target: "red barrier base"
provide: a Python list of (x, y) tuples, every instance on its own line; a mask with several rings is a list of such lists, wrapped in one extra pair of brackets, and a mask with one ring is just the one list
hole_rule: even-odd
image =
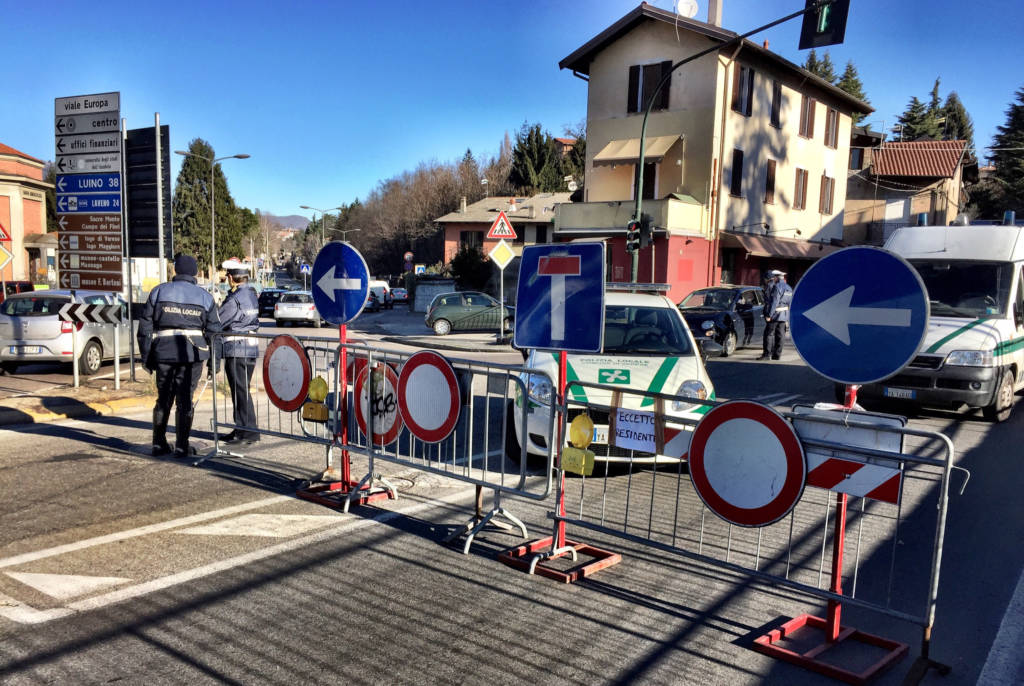
[[(850, 684), (863, 685), (902, 658), (909, 651), (906, 644), (859, 631), (850, 627), (841, 627), (837, 640), (830, 642), (823, 637), (813, 647), (799, 652), (783, 647), (779, 643), (789, 640), (795, 643), (799, 640), (792, 635), (805, 627), (825, 631), (827, 626), (825, 619), (805, 614), (788, 621), (779, 628), (755, 639), (753, 650), (772, 657), (786, 661)], [(841, 645), (845, 641), (855, 642), (869, 647), (870, 656), (865, 656), (862, 650), (857, 662), (868, 665), (861, 671), (844, 668), (833, 662), (826, 662), (822, 658), (825, 654)], [(879, 647), (883, 652), (881, 656), (877, 655)], [(798, 641), (804, 645), (806, 639)]]
[(362, 505), (379, 500), (391, 498), (392, 494), (386, 489), (371, 489), (366, 485), (359, 489), (359, 495), (349, 502), (349, 495), (359, 486), (359, 482), (350, 480), (316, 484), (305, 488), (301, 488), (296, 491), (296, 496), (301, 499), (317, 503), (328, 507), (344, 509), (347, 501), (353, 505)]
[[(544, 562), (570, 555), (568, 551), (562, 552), (537, 562), (534, 568), (535, 574), (566, 583), (573, 583), (600, 570), (621, 562), (621, 555), (583, 543), (565, 540), (565, 546), (574, 549), (579, 556), (590, 557), (590, 561), (582, 562), (566, 570), (561, 570), (545, 565)], [(498, 554), (497, 559), (508, 566), (524, 571), (530, 571), (531, 563), (530, 557), (552, 547), (553, 537), (549, 536), (509, 549)]]

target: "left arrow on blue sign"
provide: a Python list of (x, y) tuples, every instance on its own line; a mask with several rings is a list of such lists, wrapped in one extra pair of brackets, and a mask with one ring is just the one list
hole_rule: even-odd
[(121, 212), (120, 194), (57, 194), (57, 211), (61, 213), (117, 213)]
[(83, 174), (73, 175), (69, 174), (56, 175), (56, 188), (58, 193), (86, 193), (119, 192), (121, 185), (120, 181), (121, 177), (119, 173), (109, 174)]
[(326, 321), (338, 325), (344, 324), (358, 316), (365, 305), (369, 289), (369, 271), (364, 259), (358, 251), (347, 242), (330, 242), (318, 253), (312, 269), (313, 297), (317, 310)]

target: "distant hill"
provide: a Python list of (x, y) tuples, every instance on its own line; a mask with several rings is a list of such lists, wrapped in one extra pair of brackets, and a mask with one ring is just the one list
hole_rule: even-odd
[(282, 228), (296, 230), (304, 230), (308, 225), (311, 220), (309, 216), (297, 215), (279, 216), (268, 213), (264, 214), (272, 220), (279, 224)]

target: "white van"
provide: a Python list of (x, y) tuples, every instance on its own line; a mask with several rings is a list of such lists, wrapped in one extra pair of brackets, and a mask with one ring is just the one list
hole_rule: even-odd
[(956, 408), (962, 404), (983, 410), (985, 417), (1000, 422), (1010, 417), (1016, 392), (1024, 388), (1024, 226), (928, 226), (898, 228), (886, 242), (885, 248), (909, 261), (917, 269), (927, 288), (930, 305), (929, 328), (921, 348), (910, 364), (893, 377), (861, 388), (862, 398), (881, 397), (904, 399), (926, 406)]
[(375, 295), (377, 302), (377, 311), (381, 308), (389, 309), (393, 309), (393, 297), (391, 297), (391, 290), (387, 281), (381, 280), (370, 280), (368, 284), (369, 293), (368, 294), (368, 306), (371, 294)]

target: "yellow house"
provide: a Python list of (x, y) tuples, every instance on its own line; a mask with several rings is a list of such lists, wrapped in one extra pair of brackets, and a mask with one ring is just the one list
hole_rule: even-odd
[(644, 111), (658, 82), (671, 71), (668, 83), (657, 98), (647, 124), (642, 209), (652, 219), (653, 243), (640, 251), (639, 281), (668, 282), (677, 301), (695, 288), (725, 282), (758, 284), (763, 269), (780, 268), (796, 277), (843, 238), (843, 215), (852, 112), (873, 112), (868, 105), (756, 43), (744, 40), (672, 70), (673, 63), (738, 37), (715, 24), (689, 19), (643, 3), (558, 64), (588, 82), (586, 175), (583, 202), (557, 206), (554, 235), (559, 240), (588, 236), (605, 238), (609, 247), (608, 278), (617, 281), (630, 280), (630, 258), (625, 249), (625, 224), (633, 216), (639, 160), (640, 135)]

